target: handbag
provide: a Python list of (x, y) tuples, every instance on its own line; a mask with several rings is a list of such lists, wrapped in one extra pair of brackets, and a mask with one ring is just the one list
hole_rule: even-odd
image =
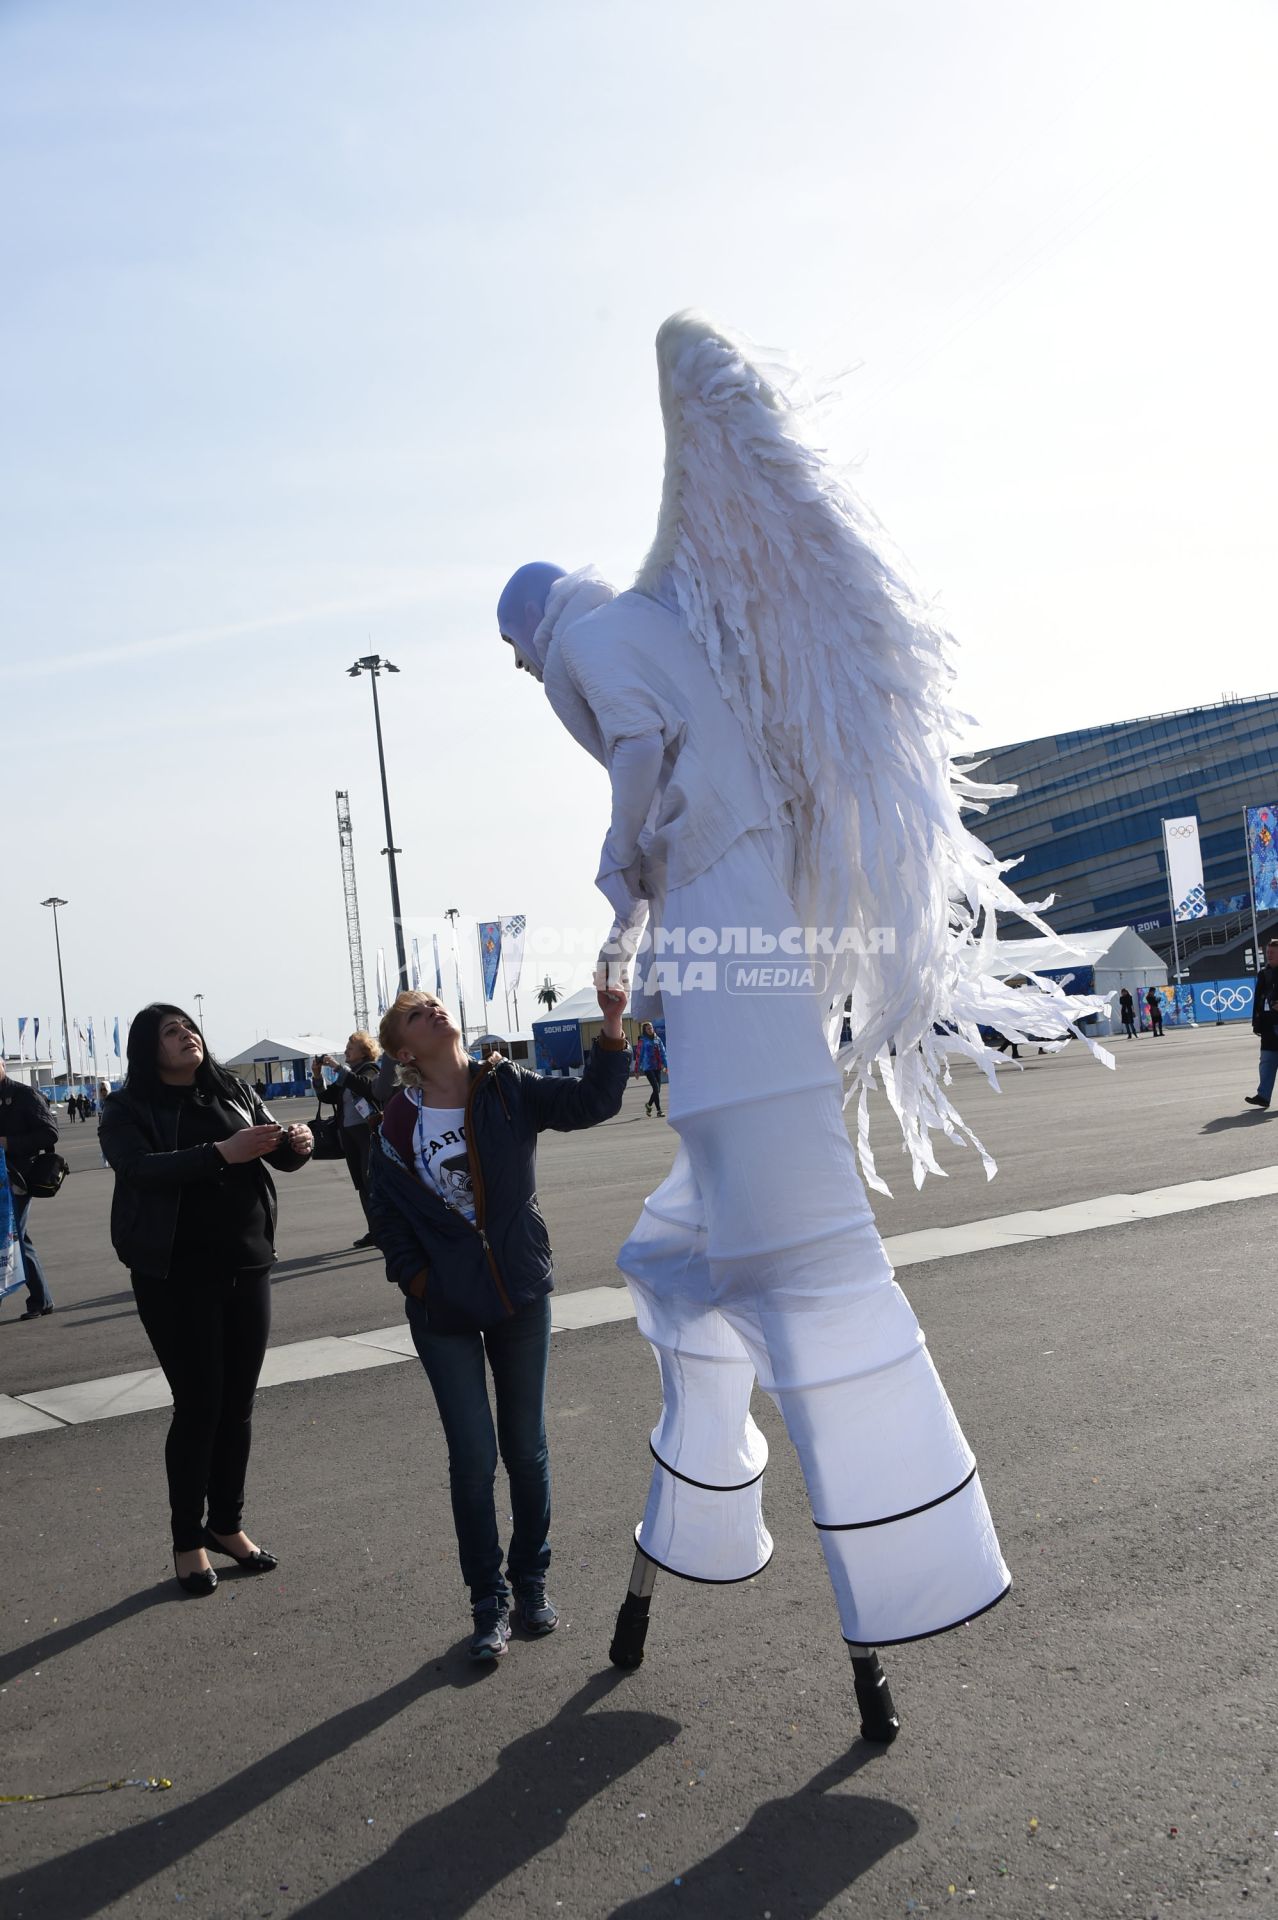
[(68, 1161), (55, 1151), (47, 1149), (34, 1156), (22, 1170), (10, 1167), (10, 1180), (15, 1190), (23, 1191), (32, 1198), (51, 1198), (56, 1196), (70, 1171)]
[(318, 1104), (316, 1118), (310, 1124), (313, 1138), (312, 1159), (317, 1161), (326, 1160), (345, 1160), (345, 1151), (341, 1142), (339, 1119), (335, 1116), (325, 1116), (322, 1105)]

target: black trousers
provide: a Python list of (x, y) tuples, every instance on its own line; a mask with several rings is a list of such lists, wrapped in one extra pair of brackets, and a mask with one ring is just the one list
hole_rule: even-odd
[(661, 1111), (662, 1074), (659, 1069), (646, 1072), (645, 1077), (648, 1081), (652, 1090), (650, 1102), (648, 1104), (655, 1105), (657, 1112)]
[(207, 1504), (207, 1525), (220, 1535), (234, 1535), (241, 1527), (246, 1474), (251, 1447), (253, 1402), (269, 1334), (271, 1314), (270, 1269), (258, 1269), (213, 1280), (191, 1280), (176, 1272), (163, 1279), (131, 1274), (139, 1316), (173, 1394), (174, 1409), (165, 1448), (174, 1548), (182, 1553), (200, 1547)]
[(351, 1179), (359, 1197), (366, 1221), (371, 1230), (367, 1199), (367, 1178), (371, 1145), (371, 1130), (365, 1123), (357, 1129), (340, 1128), (340, 1138)]

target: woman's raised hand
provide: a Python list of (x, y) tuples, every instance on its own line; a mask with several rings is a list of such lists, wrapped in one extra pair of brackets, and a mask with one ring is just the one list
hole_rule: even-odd
[(217, 1149), (227, 1163), (233, 1165), (244, 1164), (268, 1155), (280, 1146), (284, 1130), (274, 1122), (240, 1130), (227, 1138), (216, 1142)]

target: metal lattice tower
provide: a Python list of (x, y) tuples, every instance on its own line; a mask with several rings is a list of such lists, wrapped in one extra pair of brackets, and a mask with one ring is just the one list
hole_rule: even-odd
[(354, 863), (352, 829), (347, 792), (339, 790), (335, 793), (353, 997), (355, 1027), (362, 1031), (367, 1030), (369, 1017), (367, 1003), (362, 942)]

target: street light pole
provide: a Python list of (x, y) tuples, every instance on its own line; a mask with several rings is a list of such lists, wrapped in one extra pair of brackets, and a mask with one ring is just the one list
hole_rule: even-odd
[(67, 901), (54, 895), (40, 904), (52, 908), (55, 933), (55, 948), (57, 956), (67, 1078), (68, 1097), (70, 1093), (71, 1067), (70, 1031), (67, 1013), (58, 923), (58, 908), (67, 905)]
[(382, 850), (389, 862), (389, 875), (399, 977), (399, 992), (408, 991), (408, 972), (395, 855), (401, 850), (395, 847), (391, 819), (377, 684), (381, 672), (398, 673), (399, 669), (381, 656), (371, 655), (359, 658), (347, 671), (350, 677), (358, 677), (365, 672), (369, 674), (371, 682), (387, 844)]
[(195, 993), (193, 997), (197, 1007), (197, 1014), (199, 1027), (202, 1040), (204, 1039), (204, 1024), (203, 1007), (204, 995), (201, 993)]

